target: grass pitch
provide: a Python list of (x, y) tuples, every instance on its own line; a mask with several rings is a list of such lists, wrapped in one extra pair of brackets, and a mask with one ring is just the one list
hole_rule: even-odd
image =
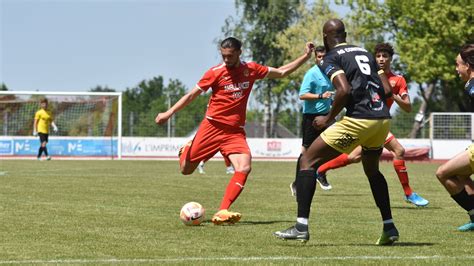
[[(389, 185), (393, 216), (400, 233), (400, 241), (393, 247), (379, 247), (374, 244), (382, 231), (381, 219), (360, 164), (350, 166), (330, 172), (328, 178), (334, 188), (330, 191), (323, 191), (318, 187), (313, 202), (310, 224), (311, 239), (307, 244), (278, 240), (272, 236), (272, 232), (291, 226), (295, 222), (296, 208), (295, 200), (290, 194), (288, 186), (294, 177), (295, 162), (255, 162), (244, 191), (231, 208), (244, 214), (240, 223), (232, 226), (214, 226), (209, 220), (217, 209), (231, 175), (226, 175), (223, 162), (213, 161), (206, 163), (206, 175), (183, 176), (179, 174), (177, 162), (161, 161), (49, 161), (2, 160), (0, 167), (0, 264), (165, 264), (267, 264), (367, 264), (371, 265), (390, 264), (460, 264), (473, 265), (474, 232), (460, 233), (455, 228), (468, 221), (468, 216), (450, 197), (434, 176), (438, 163), (408, 163), (411, 187), (431, 202), (427, 208), (418, 208), (404, 202), (402, 189), (391, 163), (382, 163), (381, 167)], [(206, 208), (206, 222), (196, 227), (186, 227), (179, 221), (179, 209), (188, 201), (197, 201)]]

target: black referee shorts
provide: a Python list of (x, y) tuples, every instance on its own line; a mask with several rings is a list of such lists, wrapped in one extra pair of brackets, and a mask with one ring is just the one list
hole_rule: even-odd
[(39, 133), (38, 132), (39, 139), (40, 137), (40, 141), (41, 143), (45, 142), (48, 142), (48, 138), (49, 134)]
[(313, 126), (313, 121), (315, 117), (320, 116), (324, 116), (328, 114), (303, 114), (302, 129), (303, 136), (302, 139), (302, 146), (306, 148), (308, 148), (312, 143), (325, 129), (325, 128), (321, 130), (316, 130)]

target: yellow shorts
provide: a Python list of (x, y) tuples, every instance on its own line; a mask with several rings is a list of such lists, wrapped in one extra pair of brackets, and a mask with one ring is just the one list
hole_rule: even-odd
[(474, 174), (474, 144), (471, 144), (467, 149), (469, 155), (470, 165), (472, 171)]
[(340, 152), (348, 154), (360, 144), (365, 149), (377, 149), (382, 148), (390, 128), (390, 120), (388, 119), (375, 120), (367, 119), (358, 119), (345, 116), (343, 119), (337, 122), (324, 131), (320, 136), (328, 145)]

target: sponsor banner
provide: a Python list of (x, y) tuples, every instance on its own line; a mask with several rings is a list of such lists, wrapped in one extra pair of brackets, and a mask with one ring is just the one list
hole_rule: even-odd
[(252, 153), (252, 157), (255, 158), (263, 157), (266, 158), (270, 157), (273, 158), (292, 158), (297, 159), (301, 152), (302, 140), (293, 138), (291, 139), (249, 139), (247, 140)]
[(10, 139), (6, 138), (8, 139), (0, 139), (0, 155), (13, 155), (13, 139), (9, 138)]
[(187, 138), (146, 138), (124, 137), (122, 140), (122, 156), (132, 156), (153, 157), (165, 157), (178, 156), (179, 149), (191, 139)]
[[(190, 140), (189, 138), (139, 138), (127, 137), (122, 139), (122, 156), (132, 157), (134, 156), (141, 157), (176, 157), (180, 148)], [(253, 158), (298, 158), (301, 150), (301, 139), (247, 139)], [(221, 153), (217, 153), (214, 157), (222, 157)]]
[[(72, 138), (50, 137), (47, 147), (48, 149), (48, 153), (53, 156), (112, 156), (117, 154), (117, 140), (109, 138)], [(12, 155), (27, 156), (37, 155), (40, 143), (38, 138), (28, 137), (20, 138), (22, 137), (15, 137), (13, 138), (0, 138), (0, 156)]]
[[(84, 157), (117, 156), (117, 139), (95, 137), (58, 137), (54, 136), (49, 138), (48, 148), (49, 154), (53, 156), (71, 156)], [(130, 158), (176, 158), (180, 148), (190, 140), (189, 138), (122, 137), (122, 156)], [(292, 139), (273, 139), (251, 138), (247, 140), (254, 159), (283, 159), (296, 160), (301, 152), (301, 139), (296, 138)], [(0, 156), (36, 156), (40, 145), (38, 137), (0, 137)], [(407, 156), (411, 150), (418, 151), (423, 148), (423, 157), (427, 158), (427, 150), (431, 149), (431, 144), (429, 139), (398, 139), (407, 151)], [(442, 146), (438, 145), (432, 150), (434, 159), (446, 158), (446, 155), (452, 156), (452, 154), (460, 152), (462, 149), (455, 145), (443, 143)], [(222, 157), (221, 153), (217, 153), (214, 157)], [(463, 148), (469, 145), (462, 143)]]

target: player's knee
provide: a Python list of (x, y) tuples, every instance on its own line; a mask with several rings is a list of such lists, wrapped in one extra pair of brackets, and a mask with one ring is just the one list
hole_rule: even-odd
[(182, 167), (181, 172), (181, 174), (185, 175), (189, 175), (193, 173), (195, 171), (191, 171), (187, 169), (183, 169)]
[(447, 178), (445, 168), (443, 165), (439, 167), (438, 168), (436, 172), (436, 176), (440, 182), (444, 182)]
[(189, 175), (193, 173), (195, 169), (196, 168), (190, 168), (188, 164), (186, 162), (182, 162), (184, 163), (180, 165), (180, 170), (181, 174), (185, 175)]
[(249, 165), (243, 165), (236, 167), (235, 170), (237, 172), (246, 173), (244, 174), (249, 174), (251, 171), (251, 166)]
[(355, 163), (359, 163), (361, 161), (362, 157), (362, 155), (360, 154), (356, 154), (358, 155), (349, 155), (348, 158), (349, 161), (354, 164)]
[(403, 159), (403, 158), (405, 154), (405, 150), (404, 148), (400, 146), (400, 147), (394, 150), (394, 154), (396, 159)]

